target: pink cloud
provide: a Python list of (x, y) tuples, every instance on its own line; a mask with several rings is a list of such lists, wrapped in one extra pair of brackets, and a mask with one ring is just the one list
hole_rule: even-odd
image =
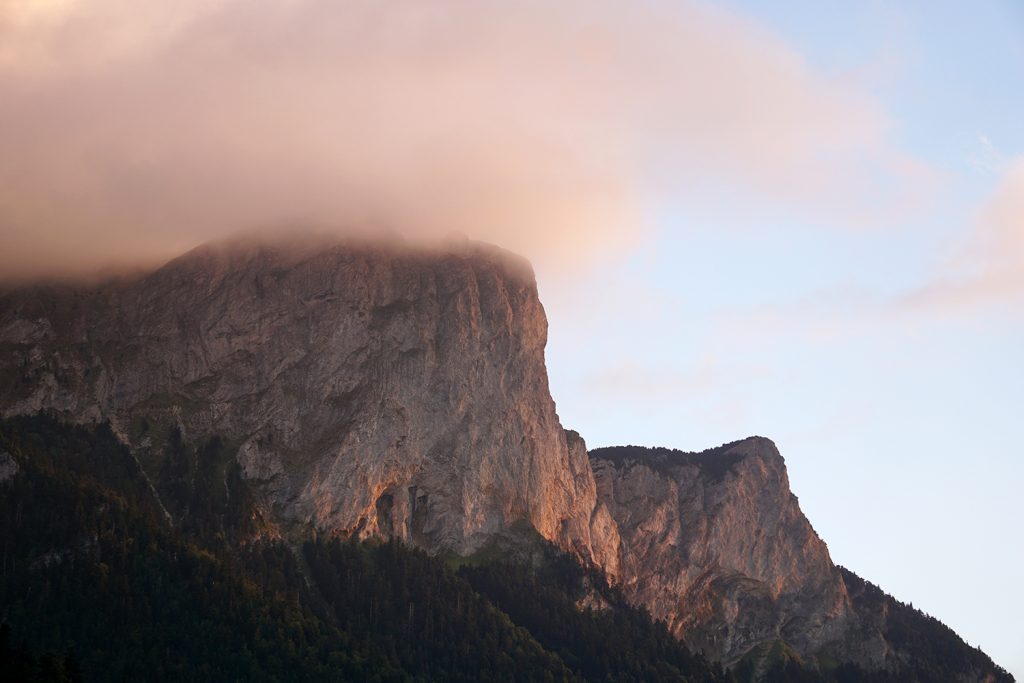
[(670, 3), (593, 1), (490, 3), (450, 0), (437, 3), (301, 0), (280, 3), (112, 0), (22, 2), (0, 7), (0, 271), (9, 276), (87, 269), (109, 261), (163, 258), (198, 242), (246, 227), (285, 224), (387, 226), (418, 236), (458, 231), (563, 265), (621, 251), (643, 237), (645, 203), (654, 195), (686, 198), (713, 186), (756, 201), (788, 202), (856, 222), (862, 205), (897, 211), (917, 201), (917, 192), (931, 182), (929, 170), (889, 145), (887, 116), (877, 102), (857, 88), (815, 72), (781, 39), (741, 16), (697, 2)]
[(706, 393), (722, 379), (722, 373), (717, 359), (713, 356), (706, 356), (694, 367), (684, 370), (659, 364), (650, 363), (645, 365), (632, 362), (603, 368), (583, 380), (583, 389), (586, 394), (598, 394), (605, 398), (612, 397), (621, 401), (629, 400), (656, 403), (669, 399), (677, 399)]
[(979, 213), (977, 221), (964, 246), (941, 270), (931, 282), (907, 298), (905, 305), (914, 308), (945, 310), (954, 310), (996, 303), (1006, 303), (1016, 306), (1024, 302), (1024, 157), (1017, 157), (1007, 164), (999, 185)]
[(948, 319), (1007, 310), (1019, 318), (1020, 307), (1024, 302), (1024, 157), (1018, 157), (1003, 165), (1004, 172), (992, 194), (977, 211), (975, 223), (964, 226), (962, 243), (918, 285), (896, 294), (887, 294), (852, 283), (812, 292), (797, 300), (756, 309), (721, 313), (718, 319), (719, 333), (727, 336), (754, 331), (763, 337), (778, 338), (795, 335), (816, 343), (827, 343), (904, 326), (917, 327), (923, 321)]

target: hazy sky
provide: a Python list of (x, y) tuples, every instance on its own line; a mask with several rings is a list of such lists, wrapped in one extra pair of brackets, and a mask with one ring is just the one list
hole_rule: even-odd
[(700, 449), (755, 433), (773, 437), (786, 457), (794, 490), (836, 560), (942, 620), (1024, 678), (1022, 497), (1024, 468), (1017, 441), (1024, 400), (1024, 9), (1016, 2), (724, 2), (572, 0), (557, 2), (250, 0), (0, 0), (0, 276), (9, 279), (160, 260), (207, 239), (246, 228), (299, 224), (380, 228), (430, 235), (456, 230), (515, 249), (533, 259), (551, 324), (548, 364), (560, 416), (594, 445), (630, 443)]

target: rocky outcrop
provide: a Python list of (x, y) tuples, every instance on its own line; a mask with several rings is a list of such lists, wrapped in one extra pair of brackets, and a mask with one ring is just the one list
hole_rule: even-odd
[(694, 646), (733, 664), (756, 645), (781, 639), (801, 652), (816, 652), (841, 640), (852, 618), (851, 605), (839, 570), (832, 564), (827, 548), (803, 515), (789, 487), (784, 461), (771, 441), (763, 438), (752, 438), (700, 454), (630, 447), (599, 449), (591, 452), (600, 506), (608, 511), (617, 529), (617, 575), (628, 598), (650, 610)]
[(73, 422), (109, 420), (152, 474), (160, 469), (161, 446), (169, 427), (176, 426), (193, 441), (216, 433), (235, 449), (244, 475), (255, 484), (269, 516), (284, 526), (309, 523), (321, 530), (349, 534), (395, 536), (433, 551), (471, 552), (490, 536), (523, 519), (546, 537), (588, 559), (592, 554), (588, 535), (596, 490), (582, 440), (562, 431), (548, 388), (543, 355), (548, 326), (528, 263), (495, 248), (465, 243), (437, 251), (315, 241), (307, 244), (237, 243), (201, 247), (145, 277), (93, 287), (54, 285), (9, 292), (0, 296), (0, 393), (4, 415), (50, 410)]
[(940, 622), (900, 602), (832, 562), (827, 547), (808, 522), (790, 489), (784, 460), (771, 440), (756, 436), (699, 453), (631, 446), (596, 449), (589, 453), (598, 489), (597, 505), (612, 521), (591, 527), (594, 546), (606, 554), (617, 547), (614, 557), (601, 556), (631, 601), (644, 606), (693, 647), (736, 668), (742, 675), (758, 681), (778, 657), (791, 653), (807, 667), (828, 670), (840, 662), (856, 664), (866, 670), (885, 670), (891, 680), (1008, 681), (1013, 678)]

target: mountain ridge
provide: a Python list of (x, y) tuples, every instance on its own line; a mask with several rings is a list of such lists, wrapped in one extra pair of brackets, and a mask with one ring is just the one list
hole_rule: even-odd
[[(528, 262), (496, 248), (463, 241), (430, 251), (406, 245), (313, 240), (301, 244), (232, 242), (199, 247), (148, 275), (91, 286), (59, 284), (0, 291), (0, 411), (5, 416), (51, 411), (72, 423), (110, 423), (159, 492), (205, 467), (214, 484), (252, 488), (256, 536), (300, 536), (308, 530), (344, 537), (396, 539), (435, 553), (472, 554), (524, 521), (550, 542), (603, 571), (627, 596), (708, 656), (762, 675), (767, 662), (755, 652), (781, 641), (817, 668), (836, 660), (894, 672), (920, 655), (919, 650), (895, 647), (877, 614), (893, 607), (838, 570), (789, 489), (785, 463), (772, 441), (755, 436), (700, 453), (630, 447), (587, 450), (582, 436), (562, 428), (548, 389), (544, 355), (548, 324)], [(993, 670), (958, 672), (957, 680), (1004, 680)], [(217, 448), (175, 446), (175, 429), (181, 442), (220, 438)], [(171, 506), (174, 517), (185, 520), (190, 510)]]

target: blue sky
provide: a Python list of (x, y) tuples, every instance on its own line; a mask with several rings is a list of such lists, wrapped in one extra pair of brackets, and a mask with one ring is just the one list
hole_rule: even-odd
[[(1024, 318), (1019, 297), (916, 310), (898, 304), (924, 286), (972, 239), (982, 207), (997, 192), (1007, 167), (1024, 149), (1024, 5), (1006, 2), (805, 3), (757, 1), (725, 3), (785, 40), (820, 77), (854, 83), (877, 99), (889, 121), (889, 143), (929, 165), (940, 177), (940, 189), (913, 215), (857, 225), (809, 212), (801, 205), (719, 189), (706, 202), (661, 197), (647, 208), (657, 228), (621, 262), (611, 262), (574, 287), (540, 271), (552, 329), (547, 360), (562, 422), (582, 432), (591, 446), (632, 443), (698, 450), (753, 433), (773, 437), (786, 458), (793, 490), (836, 561), (945, 622), (1020, 678), (1024, 678), (1024, 598), (1017, 588), (1024, 575), (1024, 464), (1018, 443), (1024, 408)], [(1024, 214), (1011, 224), (1024, 235)]]

